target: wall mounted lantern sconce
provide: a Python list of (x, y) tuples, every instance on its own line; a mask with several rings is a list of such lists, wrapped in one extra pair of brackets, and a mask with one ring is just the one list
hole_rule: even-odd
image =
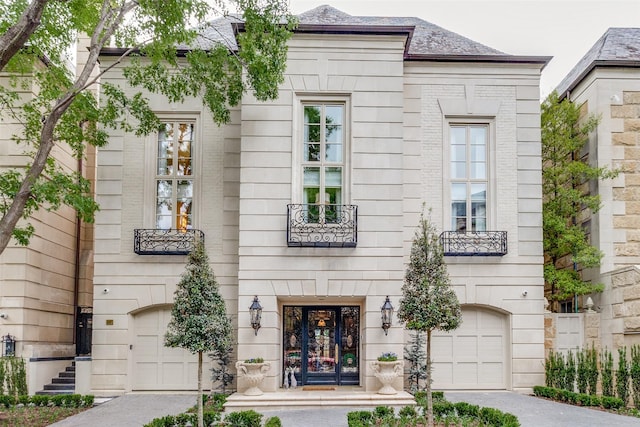
[(258, 330), (261, 326), (261, 319), (262, 307), (260, 304), (257, 296), (255, 296), (253, 301), (249, 309), (250, 311), (251, 325), (255, 332), (256, 337)]
[(10, 335), (11, 334), (8, 334), (2, 337), (3, 349), (3, 356), (15, 356), (15, 345), (16, 341), (15, 337)]
[(385, 301), (381, 309), (382, 328), (387, 336), (388, 330), (391, 326), (393, 313), (394, 309), (390, 301), (389, 296), (387, 296)]

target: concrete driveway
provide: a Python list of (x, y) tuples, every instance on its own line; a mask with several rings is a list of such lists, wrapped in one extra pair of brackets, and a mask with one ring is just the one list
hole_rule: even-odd
[[(543, 427), (600, 426), (623, 427), (640, 426), (640, 419), (554, 402), (510, 392), (445, 392), (445, 398), (452, 402), (464, 401), (484, 407), (488, 406), (516, 415), (523, 427)], [(179, 414), (195, 404), (195, 395), (175, 394), (128, 394), (109, 401), (77, 415), (51, 425), (55, 427), (139, 427), (155, 418), (171, 414)], [(272, 416), (280, 417), (283, 427), (347, 427), (346, 414), (351, 411), (372, 408), (334, 407), (323, 407), (316, 409), (271, 410), (261, 411), (264, 415), (263, 421)]]

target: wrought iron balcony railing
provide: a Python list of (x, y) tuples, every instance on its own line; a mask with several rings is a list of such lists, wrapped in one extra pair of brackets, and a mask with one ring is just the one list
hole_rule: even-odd
[(357, 206), (353, 205), (309, 204), (288, 204), (287, 209), (288, 213), (287, 220), (287, 241), (289, 247), (357, 247)]
[(141, 255), (184, 255), (188, 254), (194, 249), (196, 242), (200, 241), (204, 242), (204, 234), (201, 230), (191, 229), (184, 230), (172, 229), (134, 229), (134, 253)]
[(502, 256), (507, 254), (507, 231), (446, 231), (439, 235), (445, 256)]

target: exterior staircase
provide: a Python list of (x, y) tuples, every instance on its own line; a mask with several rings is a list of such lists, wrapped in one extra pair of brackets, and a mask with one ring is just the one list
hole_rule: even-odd
[(36, 392), (36, 395), (48, 395), (71, 394), (75, 394), (75, 360), (71, 366), (66, 367), (65, 371), (59, 373), (57, 378), (53, 378), (51, 383), (44, 386), (44, 390)]
[(333, 390), (315, 390), (305, 391), (305, 387), (299, 387), (295, 389), (282, 390), (275, 392), (267, 392), (258, 396), (247, 396), (241, 393), (234, 393), (228, 397), (224, 406), (226, 412), (232, 412), (250, 409), (311, 409), (321, 407), (340, 407), (347, 406), (372, 409), (378, 406), (388, 406), (399, 409), (405, 406), (414, 406), (416, 402), (412, 395), (402, 390), (394, 395), (384, 395), (373, 392), (365, 392), (361, 387), (353, 386), (338, 386)]

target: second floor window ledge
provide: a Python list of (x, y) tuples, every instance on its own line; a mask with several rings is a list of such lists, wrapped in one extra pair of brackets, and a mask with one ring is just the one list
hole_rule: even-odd
[(178, 229), (134, 229), (134, 253), (141, 255), (188, 255), (195, 247), (196, 242), (200, 241), (204, 242), (204, 234), (201, 230), (193, 229), (188, 229), (184, 230)]
[(289, 247), (357, 247), (357, 206), (353, 205), (318, 204), (288, 204), (287, 209), (287, 243)]
[(507, 254), (507, 231), (445, 231), (439, 236), (442, 244), (445, 256), (502, 256)]

